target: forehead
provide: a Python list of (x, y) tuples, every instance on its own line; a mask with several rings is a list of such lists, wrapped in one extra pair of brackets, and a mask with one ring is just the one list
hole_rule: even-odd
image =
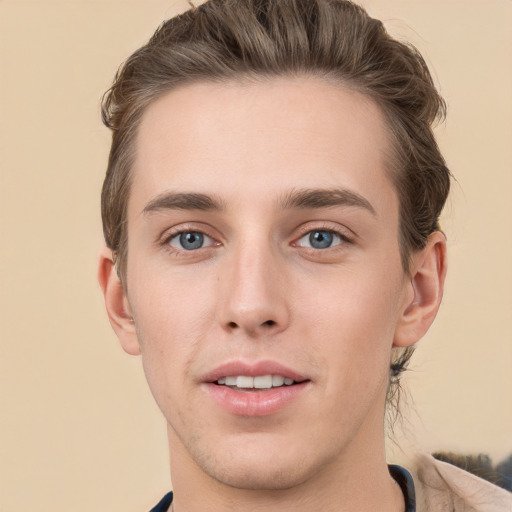
[(167, 190), (212, 193), (237, 201), (259, 191), (267, 196), (286, 192), (291, 188), (347, 188), (370, 196), (377, 207), (385, 200), (378, 191), (391, 186), (386, 170), (389, 150), (389, 137), (381, 110), (370, 98), (356, 91), (312, 77), (276, 78), (254, 82), (200, 83), (183, 86), (168, 93), (151, 104), (144, 114), (137, 135), (136, 155), (130, 202), (140, 211), (148, 199)]

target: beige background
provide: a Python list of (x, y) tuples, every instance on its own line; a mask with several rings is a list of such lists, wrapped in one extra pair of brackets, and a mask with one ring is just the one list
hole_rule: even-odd
[[(108, 325), (95, 278), (96, 256), (101, 243), (99, 194), (108, 151), (109, 134), (99, 121), (99, 97), (109, 84), (119, 63), (147, 39), (161, 21), (186, 7), (185, 0), (56, 0), (48, 1), (0, 0), (0, 245), (0, 512), (36, 511), (113, 512), (147, 510), (170, 487), (164, 423), (147, 390), (138, 359), (124, 355)], [(384, 18), (392, 32), (415, 43), (425, 54), (449, 104), (449, 122), (438, 129), (439, 141), (458, 180), (443, 222), (450, 241), (450, 269), (443, 309), (433, 329), (421, 344), (406, 383), (417, 404), (406, 435), (397, 434), (400, 446), (488, 452), (497, 462), (512, 450), (510, 435), (512, 431), (512, 198), (512, 1), (508, 0), (370, 0), (363, 2), (375, 16)]]

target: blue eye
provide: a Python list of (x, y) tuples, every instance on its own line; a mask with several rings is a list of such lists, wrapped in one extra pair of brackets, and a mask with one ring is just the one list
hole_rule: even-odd
[(338, 245), (342, 242), (342, 237), (338, 234), (334, 232), (325, 230), (314, 230), (301, 237), (298, 243), (299, 246), (304, 247), (308, 247), (316, 249), (326, 249)]
[(169, 244), (173, 247), (186, 250), (191, 251), (202, 248), (206, 244), (211, 246), (212, 239), (202, 233), (198, 232), (190, 231), (186, 231), (175, 235), (170, 239)]

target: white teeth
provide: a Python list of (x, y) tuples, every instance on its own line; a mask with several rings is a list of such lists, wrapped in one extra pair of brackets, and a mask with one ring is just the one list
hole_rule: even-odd
[(272, 377), (271, 375), (268, 375), (264, 376), (260, 376), (254, 377), (254, 388), (263, 389), (267, 389), (272, 387), (273, 383)]
[(273, 387), (280, 387), (284, 385), (289, 386), (295, 383), (294, 379), (286, 378), (280, 375), (268, 375), (252, 377), (240, 375), (238, 376), (228, 376), (217, 379), (217, 384), (229, 386), (234, 386), (238, 388), (251, 389), (269, 389)]
[(245, 376), (239, 376), (237, 377), (236, 386), (239, 388), (253, 388), (254, 386), (254, 379), (253, 377)]
[(279, 375), (275, 375), (273, 376), (272, 377), (272, 386), (276, 387), (281, 386), (283, 385), (285, 378)]

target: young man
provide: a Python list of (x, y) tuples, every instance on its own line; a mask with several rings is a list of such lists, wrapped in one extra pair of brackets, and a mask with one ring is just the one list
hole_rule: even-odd
[[(112, 150), (102, 196), (102, 208), (106, 245), (98, 273), (111, 323), (127, 353), (141, 355), (149, 386), (167, 421), (174, 495), (168, 495), (154, 510), (194, 511), (416, 511), (414, 483), (406, 469), (386, 465), (384, 449), (384, 418), (386, 398), (409, 359), (414, 344), (425, 334), (435, 317), (441, 300), (446, 269), (446, 240), (437, 223), (449, 189), (449, 172), (433, 138), (431, 124), (445, 109), (420, 54), (390, 38), (379, 21), (371, 19), (360, 7), (342, 0), (213, 0), (163, 24), (151, 40), (124, 64), (104, 102), (104, 120), (113, 130)], [(470, 507), (451, 490), (433, 483), (434, 492), (424, 494), (432, 506)]]

